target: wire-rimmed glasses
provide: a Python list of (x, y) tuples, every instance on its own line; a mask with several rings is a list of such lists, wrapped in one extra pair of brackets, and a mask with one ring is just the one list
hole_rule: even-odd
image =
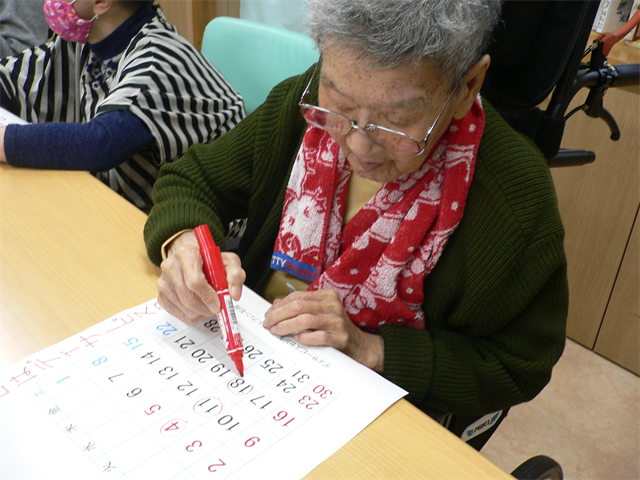
[(361, 127), (354, 121), (343, 115), (321, 107), (305, 103), (304, 101), (310, 90), (310, 86), (317, 71), (319, 60), (299, 102), (302, 116), (308, 124), (336, 135), (347, 135), (354, 130), (363, 130), (373, 142), (399, 152), (419, 156), (423, 154), (427, 147), (428, 140), (434, 128), (457, 89), (460, 81), (456, 85), (443, 106), (433, 123), (428, 130), (426, 135), (421, 141), (407, 134), (375, 124), (369, 123)]

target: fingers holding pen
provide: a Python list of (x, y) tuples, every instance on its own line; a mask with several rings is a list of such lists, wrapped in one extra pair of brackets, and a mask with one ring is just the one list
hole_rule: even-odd
[(196, 267), (192, 268), (182, 262), (178, 255), (172, 255), (165, 260), (161, 266), (162, 273), (158, 280), (158, 297), (160, 304), (171, 313), (187, 323), (192, 324), (216, 314), (220, 308), (218, 297), (213, 289), (208, 283), (201, 270), (197, 273), (197, 259), (192, 260)]
[(166, 260), (161, 265), (161, 275), (158, 281), (159, 303), (175, 316), (189, 324), (193, 324), (218, 313), (220, 309), (219, 299), (215, 291), (208, 283), (202, 269), (202, 260), (197, 241), (193, 232), (185, 232), (179, 236), (171, 243)]
[[(158, 280), (158, 299), (160, 304), (170, 313), (188, 324), (193, 324), (211, 317), (220, 312), (220, 301), (217, 293), (207, 280), (203, 270), (203, 262), (197, 238), (193, 231), (187, 231), (178, 236), (170, 243), (167, 253), (167, 257), (161, 265), (161, 275)], [(222, 257), (231, 297), (239, 301), (246, 275), (241, 266), (240, 258), (235, 253), (223, 252)]]
[(246, 274), (241, 265), (241, 261), (238, 255), (230, 252), (223, 252), (222, 257), (225, 268), (230, 295), (232, 299), (236, 301), (240, 300), (242, 292), (242, 287), (246, 279)]

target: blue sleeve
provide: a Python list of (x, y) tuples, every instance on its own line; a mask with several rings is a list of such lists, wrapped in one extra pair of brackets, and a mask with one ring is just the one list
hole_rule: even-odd
[(141, 120), (129, 111), (121, 110), (99, 115), (87, 123), (48, 123), (24, 125), (8, 125), (5, 132), (5, 155), (9, 164), (21, 167), (49, 169), (86, 170), (93, 172), (109, 170), (126, 161), (150, 143), (154, 142), (154, 138), (149, 130)]

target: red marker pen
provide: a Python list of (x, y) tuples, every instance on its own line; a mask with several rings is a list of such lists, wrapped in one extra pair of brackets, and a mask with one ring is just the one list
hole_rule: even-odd
[(209, 283), (219, 296), (221, 307), (218, 318), (227, 352), (235, 364), (241, 377), (244, 373), (243, 358), (243, 344), (236, 317), (226, 278), (226, 273), (220, 251), (213, 239), (209, 228), (207, 224), (198, 226), (194, 229), (203, 260), (203, 271)]

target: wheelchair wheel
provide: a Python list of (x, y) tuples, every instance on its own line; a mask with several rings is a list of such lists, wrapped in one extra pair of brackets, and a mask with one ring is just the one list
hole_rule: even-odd
[(563, 480), (563, 472), (561, 466), (556, 461), (549, 457), (543, 455), (539, 455), (531, 458), (520, 465), (510, 474), (519, 480)]

